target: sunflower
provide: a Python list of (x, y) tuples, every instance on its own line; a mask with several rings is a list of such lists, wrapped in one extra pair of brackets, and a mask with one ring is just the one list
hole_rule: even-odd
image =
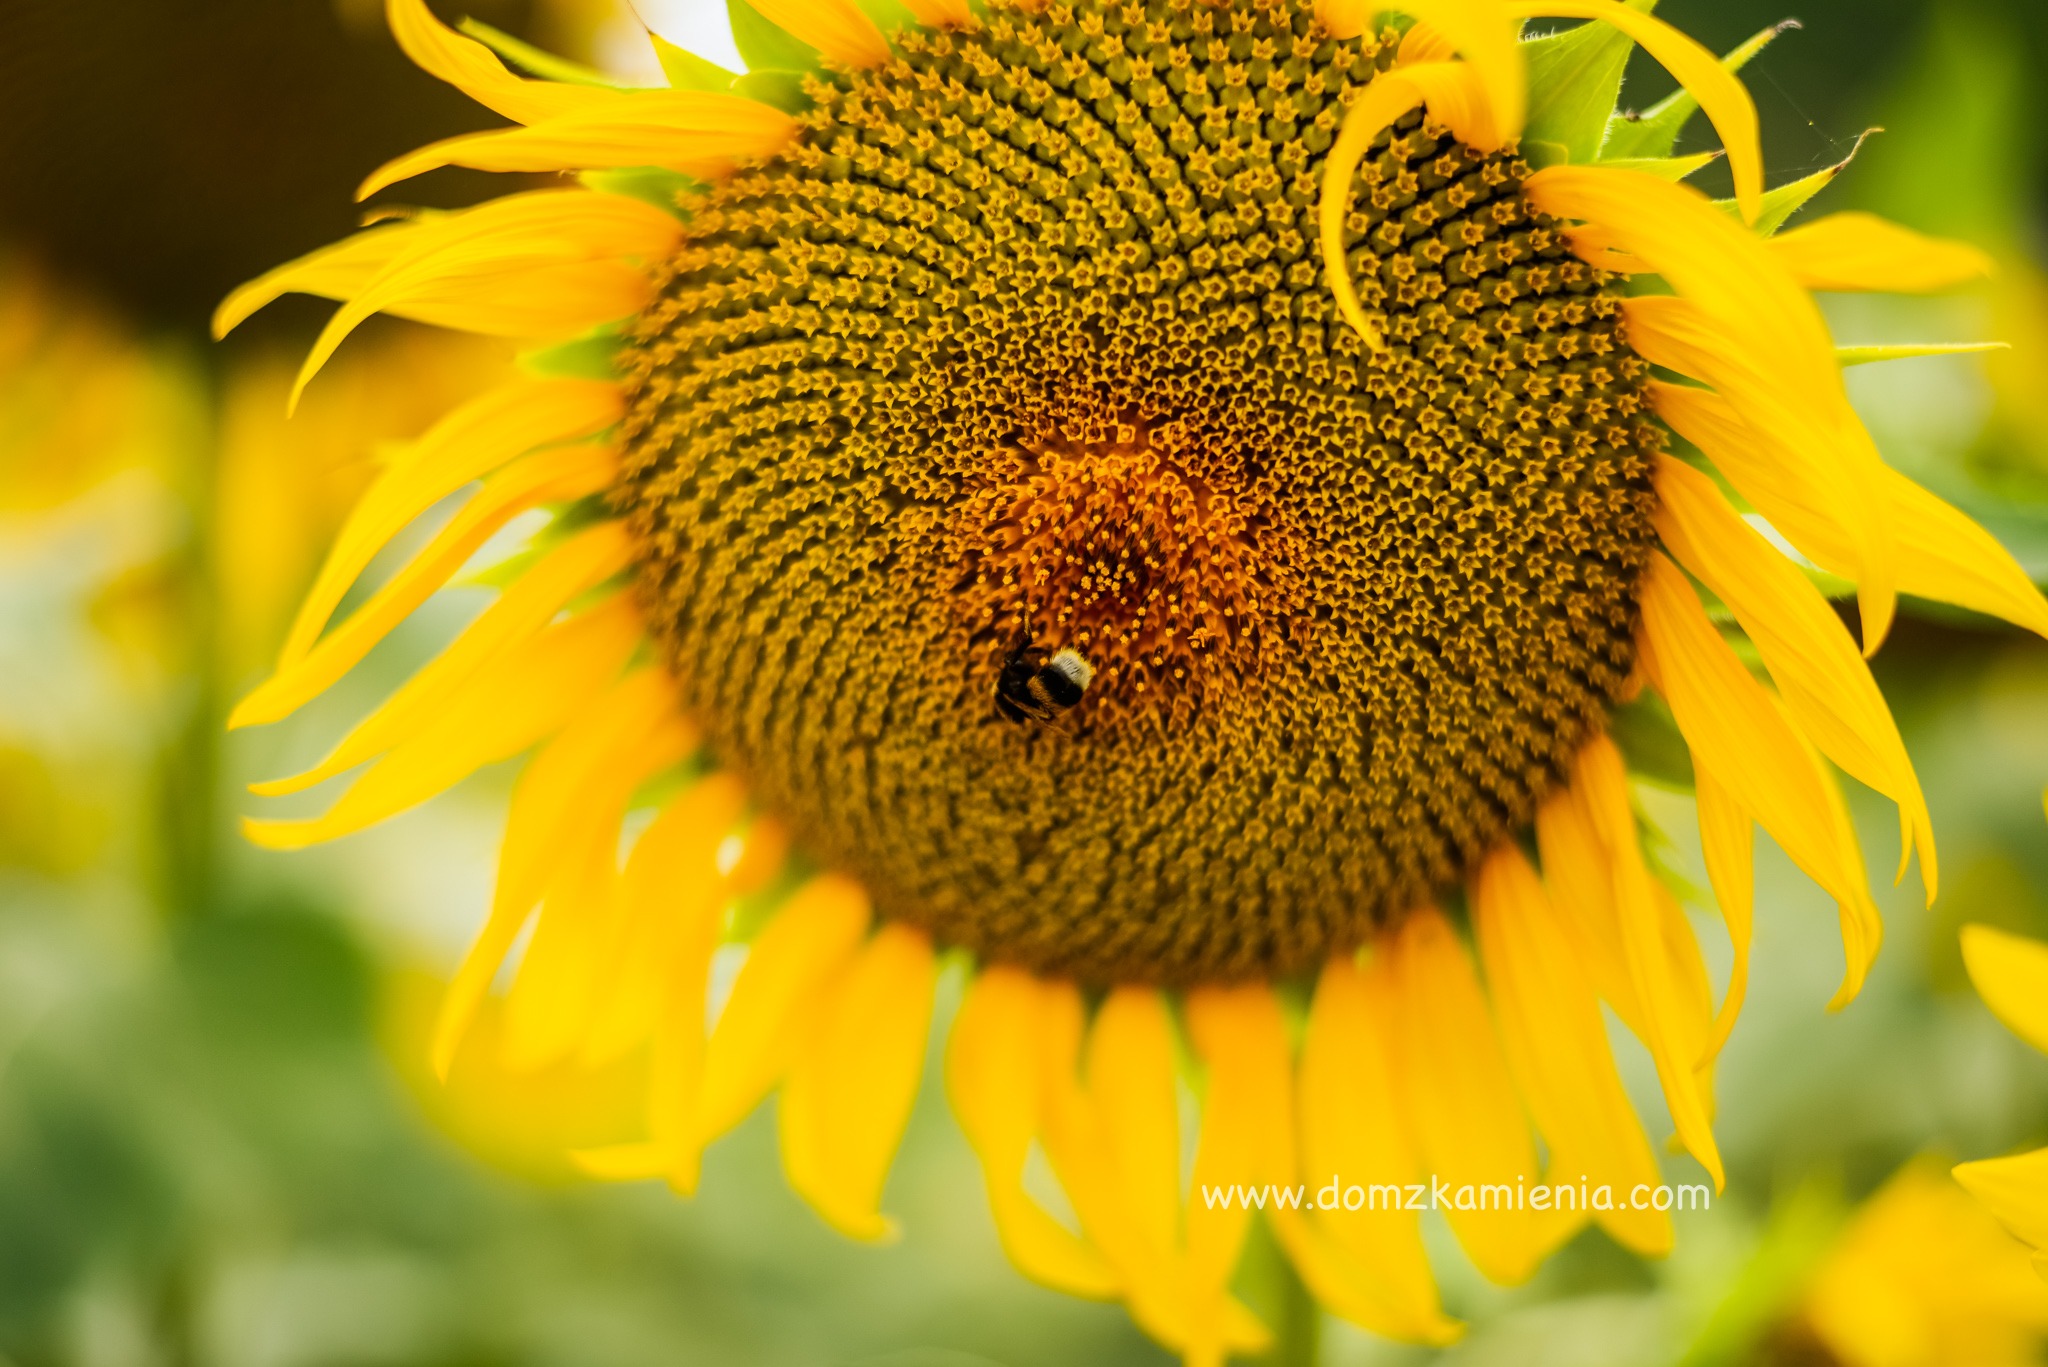
[[(1962, 948), (1967, 970), (1981, 997), (2000, 1021), (2034, 1047), (2048, 1052), (2048, 1015), (2044, 1015), (2044, 1003), (2048, 1003), (2048, 946), (1984, 925), (1969, 925), (1962, 930)], [(2027, 1153), (1961, 1164), (1953, 1170), (1957, 1180), (2033, 1251), (2036, 1269), (2048, 1278), (2048, 1148)]]
[[(1938, 1161), (1924, 1157), (1908, 1163), (1860, 1208), (1825, 1249), (1788, 1311), (1755, 1349), (1750, 1361), (1830, 1367), (2022, 1367), (2039, 1361), (2038, 1350), (2048, 1335), (2048, 1289), (2030, 1268), (2027, 1253), (1957, 1186)], [(1783, 1267), (1769, 1282), (1783, 1284)]]
[[(1848, 213), (1777, 231), (1831, 173), (1765, 192), (1753, 104), (1733, 73), (1770, 35), (1725, 59), (1615, 0), (1412, 0), (1400, 30), (1341, 0), (910, 2), (916, 22), (887, 33), (851, 0), (767, 0), (734, 8), (744, 76), (659, 44), (670, 89), (621, 89), (557, 64), (527, 77), (411, 0), (389, 3), (404, 50), (515, 126), (437, 142), (377, 170), (364, 196), (439, 166), (577, 176), (458, 212), (403, 215), (254, 280), (221, 306), (221, 331), (290, 290), (340, 300), (299, 386), (375, 311), (532, 342), (528, 379), (475, 397), (389, 465), (352, 515), (240, 726), (278, 721), (325, 691), (514, 519), (535, 530), (492, 606), (310, 771), (256, 789), (291, 794), (368, 765), (321, 816), (249, 822), (258, 844), (294, 849), (387, 819), (488, 763), (522, 755), (488, 920), (443, 1003), (431, 1054), (445, 1073), (508, 955), (532, 927), (492, 1031), (512, 1068), (647, 1058), (644, 1137), (574, 1155), (591, 1175), (695, 1189), (703, 1148), (775, 1092), (786, 1175), (829, 1224), (860, 1240), (890, 1235), (880, 1198), (918, 1087), (943, 955), (967, 980), (948, 1046), (946, 1082), (1012, 1261), (1049, 1287), (1123, 1301), (1146, 1330), (1196, 1363), (1259, 1348), (1268, 1332), (1230, 1290), (1256, 1205), (1319, 1302), (1382, 1335), (1451, 1340), (1413, 1211), (1345, 1208), (1349, 1185), (1443, 1189), (1450, 1227), (1485, 1276), (1513, 1283), (1589, 1220), (1644, 1254), (1670, 1246), (1670, 1216), (1625, 1199), (1660, 1169), (1615, 1068), (1602, 1003), (1648, 1047), (1680, 1142), (1720, 1182), (1710, 1079), (1742, 1001), (1750, 938), (1752, 829), (1759, 824), (1840, 904), (1850, 1000), (1877, 950), (1881, 927), (1832, 763), (1891, 799), (1931, 897), (1936, 869), (1926, 803), (1867, 663), (1906, 592), (2048, 630), (2048, 603), (1986, 532), (1885, 466), (1845, 396), (1840, 364), (1918, 350), (1837, 351), (1811, 291), (1944, 288), (1982, 273), (1982, 254)], [(1632, 763), (1689, 783), (1735, 967), (1718, 1005), (1691, 924), (1649, 859), (1629, 788)], [(1671, 153), (1697, 110), (1723, 137), (1735, 199), (1718, 204), (1682, 182), (1712, 158)], [(1636, 43), (1683, 88), (1644, 115), (1610, 114)], [(394, 573), (343, 601), (397, 533), (462, 490), (467, 495)], [(1539, 1210), (1521, 1193), (1544, 1180), (1623, 1195)], [(1853, 585), (1862, 650), (1823, 591)], [(1525, 40), (1530, 16), (1593, 21)]]

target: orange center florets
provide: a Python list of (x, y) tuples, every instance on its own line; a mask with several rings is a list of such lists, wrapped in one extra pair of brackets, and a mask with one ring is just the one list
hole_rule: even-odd
[(1018, 450), (960, 505), (953, 530), (963, 571), (955, 598), (964, 626), (1005, 652), (1023, 643), (1079, 650), (1096, 670), (1087, 720), (1091, 728), (1112, 724), (1143, 702), (1151, 716), (1197, 708), (1210, 687), (1256, 677), (1262, 639), (1289, 629), (1293, 579), (1275, 552), (1281, 537), (1251, 499), (1188, 474), (1141, 429), (1125, 425), (1113, 444), (1058, 443)]

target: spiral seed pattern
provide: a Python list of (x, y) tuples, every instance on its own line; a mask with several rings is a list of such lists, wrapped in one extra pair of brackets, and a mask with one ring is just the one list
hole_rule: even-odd
[[(1383, 136), (1358, 171), (1347, 229), (1350, 268), (1389, 345), (1371, 353), (1337, 316), (1315, 243), (1320, 170), (1349, 101), (1394, 60), (1394, 35), (1334, 40), (1302, 0), (1081, 0), (1033, 12), (1001, 7), (972, 32), (903, 34), (886, 68), (810, 77), (804, 136), (786, 153), (689, 199), (690, 233), (632, 334), (627, 479), (617, 494), (642, 546), (641, 584), (661, 642), (716, 750), (819, 857), (864, 879), (882, 910), (986, 957), (1102, 982), (1230, 980), (1298, 971), (1435, 896), (1529, 818), (1631, 672), (1636, 581), (1653, 538), (1645, 366), (1624, 344), (1614, 288), (1522, 200), (1517, 158), (1474, 153), (1416, 114)], [(1098, 671), (1085, 699), (1054, 728), (999, 720), (990, 693), (1006, 653), (1025, 643), (1080, 649)]]

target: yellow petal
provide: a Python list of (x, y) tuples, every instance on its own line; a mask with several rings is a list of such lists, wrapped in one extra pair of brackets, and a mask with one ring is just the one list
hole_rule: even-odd
[(1340, 40), (1355, 38), (1364, 32), (1374, 15), (1376, 5), (1365, 0), (1316, 0), (1315, 17), (1332, 36)]
[(1661, 1177), (1648, 1140), (1621, 1084), (1595, 993), (1584, 977), (1540, 882), (1519, 848), (1510, 841), (1483, 864), (1473, 885), (1476, 933), (1510, 1068), (1550, 1149), (1550, 1174), (1568, 1187), (1575, 1179), (1609, 1187), (1617, 1209), (1597, 1212), (1597, 1218), (1620, 1243), (1653, 1257), (1670, 1250), (1673, 1231), (1667, 1213), (1632, 1209), (1631, 1193), (1657, 1185)]
[(1645, 668), (1653, 684), (1666, 699), (1690, 748), (1802, 869), (1836, 899), (1841, 915), (1848, 968), (1833, 1006), (1845, 1005), (1858, 991), (1881, 938), (1881, 923), (1870, 897), (1855, 838), (1835, 786), (1808, 746), (1716, 631), (1689, 584), (1669, 561), (1656, 554), (1641, 588), (1644, 626), (1640, 643)]
[(930, 28), (940, 28), (960, 30), (971, 28), (975, 22), (967, 0), (905, 0), (906, 6), (921, 25)]
[(2048, 637), (2048, 601), (2010, 554), (1972, 518), (1902, 475), (1889, 470), (1881, 488), (1888, 499), (1901, 550), (1901, 587), (1908, 591), (1994, 615)]
[(351, 586), (393, 537), (447, 496), (533, 449), (597, 434), (615, 423), (623, 413), (623, 397), (615, 384), (578, 380), (525, 381), (487, 394), (456, 409), (408, 447), (371, 485), (349, 514), (280, 651), (279, 669), (306, 655)]
[(1221, 1362), (1225, 1349), (1258, 1352), (1267, 1338), (1263, 1326), (1230, 1313), (1228, 1289), (1249, 1227), (1250, 1213), (1241, 1203), (1228, 1208), (1210, 1204), (1200, 1193), (1225, 1186), (1269, 1184), (1291, 1188), (1295, 1178), (1291, 1052), (1279, 1006), (1269, 986), (1256, 984), (1242, 987), (1205, 987), (1191, 990), (1184, 1000), (1189, 1037), (1208, 1072), (1201, 1133), (1193, 1166), (1194, 1198), (1187, 1213), (1187, 1274), (1190, 1326), (1187, 1360)]
[(459, 89), (479, 103), (515, 121), (527, 124), (607, 99), (622, 98), (619, 91), (520, 78), (507, 70), (498, 57), (482, 44), (462, 36), (437, 21), (423, 0), (387, 0), (387, 15), (392, 32), (408, 57), (424, 70)]
[(1758, 650), (1802, 730), (1837, 765), (1898, 804), (1902, 831), (1901, 875), (1914, 847), (1920, 852), (1928, 901), (1933, 901), (1939, 875), (1930, 819), (1922, 791), (1889, 707), (1838, 616), (1806, 576), (1748, 525), (1705, 475), (1668, 456), (1659, 461), (1656, 477), (1660, 503), (1657, 526), (1665, 548), (1728, 606)]
[[(1896, 589), (1898, 528), (1891, 523), (1880, 492), (1885, 469), (1859, 426), (1837, 428), (1858, 438), (1846, 445), (1833, 439), (1814, 422), (1816, 412), (1786, 405), (1753, 357), (1743, 355), (1744, 342), (1712, 322), (1690, 301), (1666, 296), (1631, 299), (1622, 305), (1632, 343), (1645, 360), (1715, 384), (1739, 415), (1738, 428), (1750, 442), (1764, 447), (1785, 472), (1780, 481), (1800, 498), (1827, 506), (1829, 520), (1852, 539), (1873, 528), (1879, 543), (1888, 546), (1889, 592)], [(1873, 653), (1882, 634), (1866, 630), (1865, 654)], [(1859, 589), (1859, 602), (1866, 615), (1873, 610), (1871, 595)], [(1842, 494), (1853, 482), (1861, 492), (1852, 500)], [(1867, 574), (1860, 563), (1852, 578)]]
[(795, 119), (777, 109), (742, 96), (713, 91), (667, 90), (638, 93), (630, 98), (582, 108), (525, 127), (464, 135), (435, 142), (387, 162), (357, 187), (359, 201), (391, 185), (440, 167), (457, 166), (496, 172), (544, 172), (654, 166), (709, 180), (729, 175), (735, 168), (769, 159), (788, 145), (799, 127)]
[(1040, 1127), (1043, 1101), (1045, 996), (1039, 984), (1020, 970), (998, 966), (982, 969), (970, 986), (950, 1032), (946, 1085), (962, 1129), (981, 1161), (997, 1230), (1006, 1253), (1021, 1272), (1042, 1284), (1073, 1295), (1100, 1298), (1115, 1294), (1117, 1279), (1097, 1251), (1061, 1225), (1023, 1191), (1023, 1175), (1033, 1139)]
[(619, 934), (606, 949), (604, 974), (608, 987), (583, 1048), (584, 1066), (600, 1067), (651, 1036), (655, 1041), (654, 1073), (668, 1075), (672, 1082), (660, 1086), (650, 1077), (650, 1133), (662, 1140), (683, 1128), (674, 1101), (695, 1094), (705, 1023), (704, 996), (709, 965), (726, 903), (733, 894), (737, 869), (723, 873), (718, 850), (739, 822), (746, 793), (732, 775), (715, 772), (670, 799), (634, 843), (619, 884)]
[(1967, 1364), (1971, 1367), (2022, 1367), (2038, 1359), (2035, 1349), (2048, 1323), (2048, 1290), (2036, 1275), (2026, 1251), (1934, 1161), (1923, 1158), (1908, 1163), (1865, 1204), (1835, 1241), (1802, 1296), (1801, 1317), (1832, 1361), (1881, 1367), (1912, 1364)]
[[(1461, 1327), (1443, 1315), (1421, 1239), (1419, 1216), (1406, 1209), (1406, 1187), (1421, 1175), (1413, 1147), (1401, 1127), (1384, 1021), (1378, 1018), (1365, 975), (1347, 954), (1328, 960), (1317, 984), (1303, 1044), (1297, 1098), (1302, 1178), (1318, 1201), (1327, 1183), (1334, 1188), (1335, 1210), (1318, 1208), (1313, 1217), (1275, 1211), (1275, 1228), (1317, 1298), (1331, 1310), (1373, 1332), (1400, 1339), (1441, 1344), (1455, 1340)], [(1345, 1190), (1360, 1187), (1364, 1204), (1345, 1210)]]
[(1546, 213), (1596, 224), (1614, 236), (1617, 246), (1647, 263), (1681, 295), (1630, 299), (1626, 311), (1630, 342), (1643, 357), (1711, 383), (1742, 416), (1750, 431), (1780, 459), (1808, 466), (1840, 508), (1839, 519), (1855, 538), (1865, 651), (1873, 651), (1886, 634), (1894, 608), (1896, 545), (1891, 523), (1875, 491), (1884, 467), (1866, 430), (1850, 407), (1825, 323), (1811, 299), (1761, 240), (1692, 189), (1643, 174), (1596, 167), (1552, 167), (1536, 173), (1524, 185), (1530, 202)]
[(1385, 347), (1379, 328), (1366, 317), (1345, 257), (1344, 236), (1356, 171), (1375, 138), (1412, 109), (1426, 103), (1432, 116), (1450, 127), (1461, 140), (1478, 147), (1498, 143), (1493, 112), (1474, 66), (1458, 62), (1434, 61), (1402, 66), (1377, 76), (1351, 106), (1325, 164), (1318, 208), (1319, 236), (1327, 284), (1336, 299), (1339, 311), (1373, 350)]
[(1978, 993), (1999, 1020), (2034, 1047), (2048, 1053), (2048, 945), (2011, 934), (1984, 924), (1965, 925), (1960, 935), (1964, 960)]
[(216, 313), (216, 330), (223, 332), (284, 293), (297, 292), (354, 301), (376, 287), (391, 297), (376, 305), (391, 314), (437, 325), (511, 336), (562, 336), (631, 311), (600, 312), (630, 294), (624, 262), (662, 260), (679, 238), (680, 226), (672, 216), (642, 201), (580, 189), (549, 189), (505, 196), (463, 211), (424, 213), (400, 225), (378, 227), (282, 266), (233, 292)]
[(299, 659), (252, 692), (230, 717), (230, 726), (257, 724), (285, 717), (332, 686), (438, 589), (513, 518), (544, 503), (577, 499), (608, 487), (616, 477), (617, 455), (610, 447), (574, 446), (538, 453), (492, 475), (414, 557), (361, 606)]
[(1694, 756), (1698, 819), (1706, 868), (1732, 945), (1732, 964), (1727, 992), (1716, 1018), (1708, 1050), (1710, 1056), (1718, 1054), (1731, 1034), (1745, 998), (1752, 938), (1754, 890), (1753, 867), (1753, 822), (1707, 765)]
[(1669, 72), (1679, 85), (1695, 98), (1723, 139), (1744, 219), (1753, 223), (1762, 211), (1763, 167), (1755, 103), (1737, 76), (1714, 53), (1668, 23), (1618, 0), (1517, 0), (1506, 7), (1510, 13), (1523, 17), (1579, 18), (1607, 23), (1627, 36)]
[(1991, 258), (1978, 248), (1963, 243), (1927, 237), (1868, 213), (1851, 211), (1826, 216), (1770, 239), (1770, 249), (1807, 289), (1819, 291), (1879, 291), (1895, 293), (1927, 293), (1948, 289), (1992, 275), (1995, 268)]
[[(551, 874), (584, 830), (576, 815), (579, 798), (622, 744), (653, 743), (680, 749), (689, 742), (674, 711), (673, 683), (662, 670), (646, 668), (630, 673), (599, 695), (527, 765), (513, 791), (489, 917), (451, 983), (434, 1031), (432, 1054), (435, 1071), (444, 1078), (468, 1023), (535, 903), (544, 895)], [(637, 637), (638, 618), (631, 618)]]
[(753, 942), (708, 1042), (693, 1139), (699, 1147), (737, 1124), (780, 1081), (808, 1039), (829, 993), (855, 954), (870, 922), (867, 893), (848, 878), (830, 874), (818, 876), (799, 890)]
[[(502, 1043), (504, 1067), (526, 1072), (563, 1061), (586, 1048), (591, 1032), (618, 992), (621, 970), (618, 957), (631, 917), (645, 913), (622, 898), (617, 862), (621, 826), (631, 799), (644, 782), (686, 757), (696, 747), (695, 733), (674, 715), (666, 679), (650, 671), (657, 688), (627, 682), (623, 708), (591, 710), (563, 738), (564, 747), (586, 747), (582, 773), (562, 776), (574, 785), (575, 805), (561, 817), (559, 851), (540, 872), (546, 883), (536, 927), (506, 1000)], [(689, 905), (686, 888), (662, 889), (663, 917), (678, 926)], [(635, 902), (645, 902), (646, 889), (635, 887)]]
[(1569, 1232), (1516, 1207), (1518, 1189), (1540, 1180), (1535, 1150), (1488, 1008), (1467, 955), (1439, 911), (1424, 909), (1413, 912), (1387, 943), (1398, 994), (1395, 1014), (1396, 1072), (1429, 1172), (1448, 1189), (1446, 1218), (1478, 1270), (1498, 1284), (1515, 1284), (1527, 1279), (1550, 1246), (1551, 1237)]
[(450, 718), (461, 688), (481, 670), (489, 669), (511, 650), (544, 629), (573, 598), (625, 569), (632, 559), (631, 543), (620, 523), (600, 523), (557, 547), (512, 585), (434, 660), (424, 667), (312, 769), (288, 779), (249, 785), (258, 796), (277, 796), (302, 791), (420, 735), (432, 732)]
[(875, 68), (886, 64), (891, 55), (886, 38), (854, 0), (747, 0), (765, 19), (799, 40), (815, 48), (830, 62), (854, 68)]
[[(1900, 590), (1979, 611), (2048, 636), (2048, 601), (2010, 554), (1968, 516), (1887, 467), (1880, 474), (1878, 488), (1897, 537)], [(1649, 392), (1659, 417), (1708, 455), (1729, 479), (1803, 553), (1829, 571), (1853, 577), (1854, 554), (1851, 536), (1839, 523), (1824, 490), (1801, 480), (1798, 468), (1781, 464), (1719, 396), (1698, 388), (1652, 381)]]
[[(637, 199), (580, 190), (554, 190), (504, 197), (465, 211), (416, 221), (394, 255), (342, 304), (317, 338), (293, 385), (292, 404), (344, 339), (365, 320), (380, 311), (485, 334), (538, 339), (565, 338), (638, 311), (651, 293), (648, 269), (666, 257), (680, 239), (681, 225), (673, 216)], [(280, 288), (305, 289), (307, 281), (290, 278)]]
[(640, 766), (614, 764), (599, 776), (604, 790), (588, 792), (589, 809), (601, 819), (579, 823), (581, 837), (564, 855), (552, 874), (529, 941), (506, 999), (500, 1043), (500, 1065), (509, 1073), (527, 1073), (562, 1062), (575, 1052), (598, 1006), (599, 975), (618, 920), (616, 852), (627, 799), (646, 773)]
[(1076, 1071), (1084, 1015), (1078, 990), (1071, 981), (1042, 984), (1043, 1002), (1040, 1024), (1040, 1055), (1044, 1105), (1041, 1136), (1047, 1156), (1090, 1243), (1108, 1263), (1133, 1318), (1149, 1334), (1172, 1349), (1188, 1344), (1190, 1319), (1179, 1257), (1163, 1256), (1145, 1239), (1123, 1190), (1106, 1129)]
[(2017, 1155), (1956, 1165), (1952, 1171), (1957, 1181), (2018, 1239), (2038, 1251), (2048, 1250), (2048, 1148)]
[(888, 1171), (910, 1115), (926, 1053), (937, 964), (928, 935), (900, 923), (885, 924), (857, 954), (840, 979), (811, 1039), (802, 1045), (781, 1093), (779, 1118), (784, 1166), (791, 1184), (830, 1224), (850, 1238), (873, 1241), (893, 1236), (897, 1227), (878, 1210)]
[(612, 680), (642, 637), (641, 621), (629, 602), (621, 599), (535, 636), (507, 654), (500, 667), (473, 678), (453, 695), (443, 725), (401, 744), (358, 778), (322, 817), (303, 820), (245, 821), (245, 833), (255, 843), (271, 849), (300, 849), (366, 828), (435, 796), (483, 766), (515, 756), (558, 729)]
[(360, 291), (404, 248), (414, 240), (417, 225), (383, 223), (281, 265), (235, 289), (217, 308), (211, 322), (213, 337), (223, 338), (256, 312), (286, 293), (299, 292), (334, 299), (349, 298)]
[(1409, 78), (1418, 67), (1382, 74), (1369, 83), (1349, 109), (1325, 163), (1318, 207), (1320, 241), (1326, 281), (1344, 318), (1375, 351), (1385, 346), (1380, 330), (1364, 314), (1345, 255), (1344, 236), (1356, 171), (1375, 137), (1424, 100), (1422, 89)]
[[(589, 1176), (610, 1181), (639, 1181), (665, 1177), (685, 1196), (694, 1188), (698, 1153), (694, 1116), (703, 1076), (707, 982), (728, 898), (758, 884), (759, 874), (749, 874), (747, 857), (729, 868), (717, 853), (739, 812), (744, 795), (736, 780), (724, 774), (710, 776), (671, 801), (634, 845), (619, 890), (624, 934), (610, 956), (616, 985), (592, 1026), (582, 1055), (589, 1066), (598, 1066), (651, 1036), (646, 1079), (647, 1140), (572, 1153), (571, 1157)], [(758, 821), (747, 844), (766, 843), (768, 867), (780, 860), (774, 834), (763, 837)]]
[(1156, 1256), (1163, 1256), (1180, 1245), (1181, 1157), (1172, 1024), (1157, 990), (1128, 986), (1114, 991), (1101, 1004), (1090, 1030), (1086, 1052), (1088, 1091), (1103, 1128), (1134, 1227)]
[(1474, 144), (1487, 151), (1520, 137), (1527, 109), (1526, 64), (1519, 49), (1520, 25), (1509, 6), (1494, 0), (1400, 0), (1392, 6), (1432, 27), (1469, 65), (1477, 81), (1477, 100), (1487, 108), (1488, 142)]
[(1719, 1190), (1725, 1177), (1711, 1125), (1713, 1105), (1698, 1064), (1707, 1051), (1710, 1009), (1701, 1000), (1703, 985), (1693, 963), (1685, 960), (1672, 940), (1687, 933), (1682, 921), (1654, 881), (1644, 860), (1622, 758), (1610, 739), (1601, 734), (1582, 749), (1569, 790), (1603, 849), (1617, 926), (1640, 1017), (1638, 1036), (1652, 1055), (1679, 1140), (1709, 1170)]
[(1542, 873), (1561, 926), (1573, 945), (1574, 955), (1595, 988), (1640, 1040), (1648, 1030), (1631, 973), (1615, 901), (1611, 856), (1582, 799), (1568, 788), (1551, 794), (1538, 809), (1536, 828)]

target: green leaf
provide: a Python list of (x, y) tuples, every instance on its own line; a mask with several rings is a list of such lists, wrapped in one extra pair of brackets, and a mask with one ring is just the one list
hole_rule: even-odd
[[(1847, 157), (1840, 162), (1768, 192), (1763, 197), (1762, 210), (1753, 227), (1761, 235), (1770, 236), (1849, 166), (1870, 134), (1880, 130), (1871, 129), (1861, 135)], [(1716, 205), (1740, 221), (1742, 216), (1735, 200), (1715, 200)]]
[[(1685, 126), (1699, 107), (1697, 99), (1682, 89), (1640, 114), (1617, 114), (1608, 121), (1603, 158), (1663, 158), (1671, 155)], [(1731, 72), (1739, 71), (1784, 31), (1801, 27), (1797, 20), (1787, 20), (1752, 37), (1724, 58), (1722, 65)]]
[(1674, 182), (1682, 181), (1725, 154), (1718, 150), (1686, 156), (1655, 158), (1632, 158), (1604, 159), (1599, 163), (1604, 167), (1641, 172)]
[[(1564, 148), (1569, 163), (1588, 163), (1598, 157), (1634, 43), (1617, 29), (1598, 21), (1588, 21), (1580, 26), (1522, 43), (1529, 79), (1529, 104), (1524, 140), (1553, 143)], [(1632, 0), (1631, 8), (1646, 12), (1654, 7), (1655, 0)]]
[(801, 114), (810, 107), (811, 101), (801, 88), (805, 73), (774, 70), (757, 70), (741, 76), (733, 83), (733, 92), (791, 114)]
[(1611, 709), (1608, 731), (1623, 753), (1628, 770), (1639, 778), (1665, 788), (1688, 794), (1694, 792), (1695, 782), (1691, 752), (1664, 701), (1646, 690), (1634, 700)]
[(617, 358), (625, 340), (615, 332), (607, 332), (521, 353), (518, 358), (521, 368), (533, 375), (548, 378), (574, 378), (598, 380), (616, 380), (620, 374)]
[(532, 76), (559, 83), (615, 89), (633, 89), (597, 70), (555, 55), (473, 18), (467, 18), (459, 24), (460, 31), (489, 48), (508, 63)]
[(649, 38), (662, 69), (672, 89), (722, 92), (731, 88), (736, 74), (651, 32)]
[(744, 0), (727, 0), (730, 23), (736, 47), (750, 72), (771, 71), (800, 72), (818, 70), (821, 64), (821, 56), (817, 49), (799, 40), (769, 20)]
[(688, 218), (679, 205), (679, 197), (697, 188), (700, 182), (684, 174), (660, 167), (636, 167), (583, 172), (579, 177), (580, 183), (596, 191), (639, 199), (679, 218)]
[(2010, 349), (2010, 344), (2002, 342), (1977, 342), (1973, 343), (1935, 343), (1838, 346), (1836, 352), (1838, 362), (1844, 367), (1900, 359), (1977, 354)]

